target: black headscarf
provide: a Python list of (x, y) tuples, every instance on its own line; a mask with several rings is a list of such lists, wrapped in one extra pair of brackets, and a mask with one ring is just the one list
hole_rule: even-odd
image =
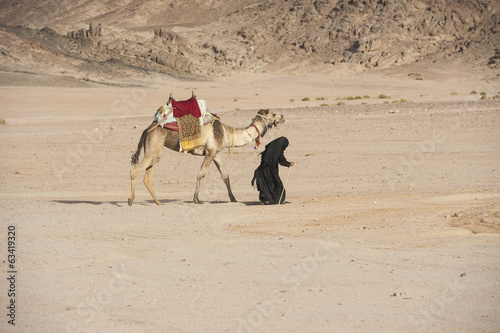
[(254, 177), (252, 180), (252, 186), (256, 182), (259, 193), (259, 198), (262, 203), (275, 204), (282, 203), (285, 199), (286, 193), (284, 189), (283, 184), (279, 176), (279, 171), (278, 164), (288, 167), (292, 164), (285, 159), (284, 152), (289, 143), (288, 139), (285, 137), (280, 137), (269, 143), (261, 154), (261, 163), (254, 173)]

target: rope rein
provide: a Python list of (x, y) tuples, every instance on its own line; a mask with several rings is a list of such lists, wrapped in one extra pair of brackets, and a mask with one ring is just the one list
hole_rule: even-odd
[(228, 157), (231, 157), (232, 152), (234, 147), (235, 137), (235, 130), (233, 127), (232, 143), (232, 145), (228, 155)]

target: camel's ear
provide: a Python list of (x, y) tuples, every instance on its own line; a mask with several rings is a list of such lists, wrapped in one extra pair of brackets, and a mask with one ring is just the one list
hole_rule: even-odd
[(268, 115), (269, 113), (269, 109), (260, 109), (258, 112), (258, 114), (263, 115)]

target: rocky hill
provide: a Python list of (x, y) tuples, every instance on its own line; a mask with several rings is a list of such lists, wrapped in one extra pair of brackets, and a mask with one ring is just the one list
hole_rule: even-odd
[(182, 77), (203, 77), (241, 71), (283, 70), (292, 71), (305, 67), (327, 69), (345, 68), (352, 71), (373, 70), (416, 63), (440, 63), (452, 60), (461, 62), (469, 66), (490, 69), (500, 69), (500, 3), (496, 0), (258, 0), (221, 1), (181, 0), (111, 0), (103, 4), (89, 0), (63, 1), (47, 0), (41, 1), (27, 0), (23, 2), (4, 0), (0, 2), (0, 70), (7, 72), (19, 72), (66, 76), (97, 82), (125, 80), (130, 77), (159, 78), (164, 74)]

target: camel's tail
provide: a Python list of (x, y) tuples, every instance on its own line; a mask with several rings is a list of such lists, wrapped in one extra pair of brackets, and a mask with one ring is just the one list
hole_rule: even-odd
[(137, 165), (139, 161), (139, 158), (141, 153), (141, 149), (144, 148), (144, 154), (146, 151), (146, 147), (145, 143), (151, 128), (156, 127), (157, 123), (155, 121), (145, 129), (142, 134), (138, 144), (137, 150), (131, 157), (131, 164), (133, 165)]

